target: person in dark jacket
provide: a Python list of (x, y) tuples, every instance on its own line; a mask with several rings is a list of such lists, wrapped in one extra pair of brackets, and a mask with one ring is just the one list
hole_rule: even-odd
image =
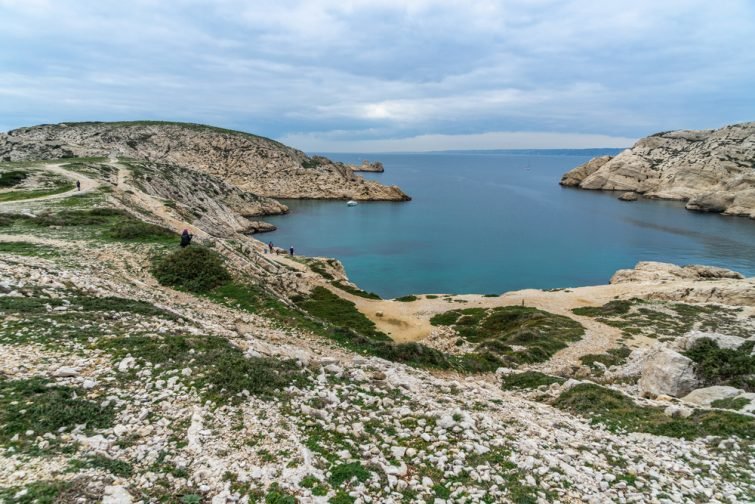
[(290, 256), (293, 257), (294, 255), (294, 248), (292, 245), (289, 250)]
[(193, 235), (189, 233), (188, 229), (184, 229), (182, 234), (181, 237), (180, 246), (183, 248), (187, 247), (191, 242)]
[(81, 189), (81, 185), (80, 180), (79, 182), (77, 179), (76, 184), (77, 191), (80, 191)]

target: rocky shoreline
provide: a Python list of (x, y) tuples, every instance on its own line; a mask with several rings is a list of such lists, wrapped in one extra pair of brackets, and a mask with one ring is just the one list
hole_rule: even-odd
[(584, 189), (634, 192), (648, 198), (654, 198), (685, 201), (687, 210), (711, 212), (755, 218), (755, 122), (727, 126), (717, 130), (688, 131), (684, 130), (658, 133), (640, 140), (632, 147), (615, 156), (600, 156), (565, 173), (560, 182), (564, 186)]

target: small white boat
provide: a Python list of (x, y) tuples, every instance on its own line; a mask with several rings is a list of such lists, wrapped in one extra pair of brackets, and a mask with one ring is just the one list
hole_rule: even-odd
[(349, 200), (347, 203), (347, 206), (355, 206), (359, 204), (357, 202), (353, 200)]

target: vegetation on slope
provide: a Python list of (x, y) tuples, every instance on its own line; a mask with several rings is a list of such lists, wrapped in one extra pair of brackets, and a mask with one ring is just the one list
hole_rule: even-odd
[(448, 311), (431, 317), (431, 324), (450, 326), (466, 341), (475, 345), (478, 352), (490, 352), (506, 364), (512, 366), (528, 363), (543, 362), (572, 342), (579, 340), (585, 332), (583, 326), (571, 318), (528, 307), (510, 306), (489, 309), (475, 308)]
[(166, 286), (178, 288), (197, 293), (207, 292), (230, 281), (231, 277), (224, 265), (222, 257), (216, 252), (205, 247), (193, 245), (176, 251), (167, 255), (156, 257), (153, 261), (152, 272), (159, 283)]

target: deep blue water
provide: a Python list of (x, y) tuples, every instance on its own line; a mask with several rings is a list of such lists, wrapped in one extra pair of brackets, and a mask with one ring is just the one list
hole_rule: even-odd
[(397, 184), (414, 199), (406, 203), (370, 202), (349, 208), (341, 201), (284, 201), (291, 208), (288, 215), (265, 218), (280, 229), (259, 238), (287, 248), (292, 244), (303, 255), (336, 257), (343, 262), (351, 279), (363, 288), (388, 298), (413, 293), (498, 293), (515, 289), (571, 287), (606, 283), (616, 269), (629, 268), (641, 260), (718, 265), (739, 271), (748, 276), (755, 276), (755, 220), (690, 212), (681, 203), (662, 201), (619, 202), (618, 194), (562, 188), (557, 184), (562, 173), (590, 159), (595, 153), (490, 152), (360, 155), (330, 154), (331, 158), (355, 164), (365, 158), (382, 160), (386, 173), (365, 175), (386, 184)]

